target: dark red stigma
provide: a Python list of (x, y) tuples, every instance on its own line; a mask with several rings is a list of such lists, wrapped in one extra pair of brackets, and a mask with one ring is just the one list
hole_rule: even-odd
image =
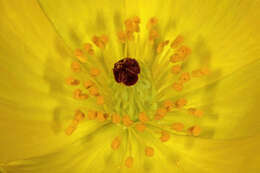
[(129, 58), (125, 58), (114, 64), (114, 66), (113, 71), (116, 82), (121, 83), (121, 82), (128, 86), (134, 85), (138, 80), (138, 75), (140, 72), (140, 68), (138, 63), (135, 59)]

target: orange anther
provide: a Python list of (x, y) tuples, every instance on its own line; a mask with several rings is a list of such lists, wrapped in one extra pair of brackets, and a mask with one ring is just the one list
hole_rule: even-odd
[(164, 41), (158, 44), (157, 49), (156, 48), (157, 53), (161, 53), (166, 45), (168, 45), (169, 41), (170, 40), (165, 40), (167, 41)]
[(179, 62), (183, 60), (182, 56), (178, 53), (173, 54), (170, 58), (170, 62), (174, 63)]
[(83, 120), (84, 120), (85, 116), (85, 115), (82, 111), (78, 110), (77, 109), (74, 116), (74, 120), (78, 121), (79, 122)]
[(89, 120), (93, 120), (96, 119), (97, 115), (98, 114), (94, 111), (90, 110), (88, 112), (88, 118)]
[(83, 45), (85, 46), (84, 47), (88, 54), (93, 55), (94, 55), (94, 50), (91, 44), (92, 43), (87, 43)]
[(133, 123), (133, 122), (128, 115), (124, 115), (126, 116), (123, 116), (122, 120), (124, 125), (128, 127), (132, 125)]
[(177, 108), (181, 108), (187, 104), (187, 100), (183, 98), (179, 98), (181, 99), (177, 100), (175, 104)]
[(112, 142), (111, 147), (113, 150), (116, 150), (120, 147), (121, 141), (119, 137), (115, 137)]
[(173, 42), (171, 44), (171, 48), (173, 48), (173, 49), (178, 47), (179, 45), (183, 43), (184, 39), (180, 34), (179, 36), (177, 36)]
[(102, 96), (97, 96), (96, 100), (97, 98), (97, 104), (99, 105), (103, 105), (104, 103), (104, 97)]
[(146, 128), (146, 126), (142, 123), (137, 123), (135, 126), (136, 130), (140, 131), (138, 132), (143, 132)]
[(100, 70), (96, 68), (92, 68), (90, 71), (90, 74), (94, 77), (98, 76), (100, 74)]
[(69, 126), (65, 131), (66, 135), (70, 136), (76, 129), (77, 127), (78, 126), (74, 123), (73, 123), (70, 125)]
[(174, 107), (175, 106), (173, 102), (171, 100), (168, 100), (164, 101), (164, 105), (163, 103), (165, 110), (166, 108), (167, 112), (171, 111)]
[(183, 72), (180, 76), (179, 81), (180, 83), (184, 83), (189, 81), (190, 80), (190, 76), (189, 72)]
[(120, 123), (121, 119), (120, 115), (116, 114), (112, 114), (112, 122), (116, 124), (116, 123)]
[(88, 89), (90, 95), (94, 96), (98, 96), (99, 94), (99, 92), (97, 88), (93, 86)]
[(180, 53), (180, 57), (181, 56), (183, 60), (191, 53), (191, 49), (186, 46), (181, 46), (177, 51), (179, 55)]
[(201, 110), (199, 110), (195, 108), (189, 108), (188, 111), (193, 115), (200, 118), (201, 117), (203, 116), (203, 111)]
[(154, 155), (154, 149), (152, 147), (148, 147), (148, 146), (145, 148), (145, 152), (146, 156), (151, 157)]
[(140, 18), (138, 16), (134, 16), (132, 19), (134, 23), (139, 24), (140, 22)]
[(94, 86), (94, 83), (93, 82), (89, 80), (90, 81), (86, 81), (84, 84), (85, 88), (88, 89), (93, 86)]
[(149, 119), (145, 112), (141, 112), (139, 115), (139, 121), (145, 123), (148, 121), (149, 121)]
[(117, 34), (118, 38), (120, 42), (125, 43), (127, 39), (127, 34), (125, 32), (121, 31), (120, 30)]
[(154, 17), (150, 18), (150, 20), (148, 22), (146, 26), (149, 31), (151, 29), (158, 24), (158, 19), (155, 17)]
[(155, 119), (158, 120), (162, 119), (166, 114), (167, 113), (167, 109), (163, 108), (159, 108), (156, 113), (155, 115)]
[(133, 157), (130, 156), (126, 158), (128, 159), (125, 160), (125, 166), (128, 168), (132, 168), (133, 166), (133, 160), (134, 162)]
[(181, 69), (181, 65), (176, 65), (174, 66), (173, 66), (171, 71), (173, 72), (171, 73), (178, 75), (176, 74), (180, 73)]
[(201, 128), (198, 126), (192, 126), (192, 127), (188, 129), (188, 131), (191, 135), (195, 136), (199, 136), (201, 132)]
[(161, 137), (160, 138), (161, 142), (167, 142), (170, 138), (170, 134), (168, 132), (164, 131), (161, 132)]
[(154, 29), (151, 29), (149, 33), (149, 40), (152, 41), (153, 41), (159, 37), (159, 36), (158, 32)]
[(67, 81), (66, 81), (68, 85), (73, 85), (73, 86), (81, 84), (80, 83), (80, 81), (71, 77), (67, 78)]
[(76, 61), (73, 61), (71, 64), (71, 68), (73, 72), (80, 72), (81, 70), (80, 63)]
[(80, 62), (85, 63), (86, 61), (86, 57), (84, 57), (84, 55), (82, 51), (83, 50), (78, 49), (76, 50), (75, 51), (75, 55)]
[(183, 84), (181, 83), (179, 83), (175, 82), (174, 84), (173, 82), (173, 87), (176, 91), (180, 92), (183, 88)]
[(104, 113), (100, 112), (97, 112), (97, 120), (101, 122), (104, 122), (106, 120), (104, 116)]
[(185, 126), (181, 123), (173, 123), (171, 127), (172, 127), (172, 129), (179, 132), (183, 131), (184, 127)]

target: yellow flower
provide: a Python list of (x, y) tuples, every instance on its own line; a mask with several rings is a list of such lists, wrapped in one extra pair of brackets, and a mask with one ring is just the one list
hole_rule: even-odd
[(260, 117), (258, 111), (260, 99), (260, 33), (260, 4), (258, 0), (215, 0), (207, 1), (171, 0), (132, 1), (78, 0), (71, 1), (59, 0), (9, 0), (0, 0), (0, 113), (0, 172), (15, 173), (72, 173), (126, 172), (143, 173), (141, 172), (229, 173), (260, 172), (260, 152)]

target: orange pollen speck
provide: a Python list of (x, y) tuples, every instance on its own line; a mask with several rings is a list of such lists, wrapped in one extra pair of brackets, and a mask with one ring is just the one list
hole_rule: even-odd
[(113, 150), (116, 150), (120, 147), (121, 141), (119, 137), (115, 137), (112, 142), (111, 147)]
[(170, 138), (170, 134), (168, 132), (164, 131), (161, 132), (161, 137), (160, 138), (161, 142), (167, 142)]
[(201, 110), (199, 110), (195, 108), (190, 108), (188, 109), (189, 113), (190, 113), (195, 116), (200, 118), (201, 117), (203, 116), (203, 111)]
[(133, 123), (133, 122), (128, 115), (125, 115), (122, 119), (124, 125), (128, 127), (132, 125)]
[(179, 81), (180, 83), (184, 83), (189, 81), (190, 79), (190, 74), (187, 72), (183, 72), (180, 76)]
[(181, 83), (179, 83), (175, 82), (174, 84), (173, 82), (173, 87), (176, 91), (180, 92), (183, 88), (183, 84)]
[(179, 98), (181, 99), (177, 100), (175, 104), (177, 108), (181, 108), (187, 104), (187, 100), (183, 98)]
[(164, 102), (164, 107), (167, 111), (168, 112), (172, 110), (175, 106), (175, 105), (171, 100), (167, 100), (165, 101)]
[(149, 119), (145, 112), (141, 112), (139, 115), (139, 121), (145, 123), (149, 121)]
[(100, 70), (96, 68), (92, 68), (90, 71), (90, 74), (94, 77), (98, 76), (100, 74)]
[(97, 112), (97, 120), (101, 122), (104, 122), (106, 119), (103, 112)]
[(79, 122), (83, 120), (84, 120), (85, 116), (85, 115), (82, 111), (78, 110), (77, 109), (74, 116), (74, 120), (78, 121)]
[(73, 63), (72, 61), (71, 68), (73, 72), (80, 72), (81, 70), (80, 63), (76, 61), (74, 61)]
[(94, 86), (94, 83), (91, 81), (86, 81), (84, 84), (85, 88), (88, 89), (93, 86)]
[(152, 147), (148, 147), (148, 145), (145, 149), (145, 153), (147, 157), (152, 157), (154, 154), (154, 149)]
[(120, 123), (121, 119), (120, 115), (116, 114), (112, 114), (112, 122), (116, 124), (119, 123)]
[(173, 66), (171, 71), (172, 71), (173, 74), (179, 74), (181, 71), (181, 65), (177, 65)]
[(94, 55), (94, 50), (91, 44), (92, 43), (86, 43), (84, 46), (85, 49), (89, 55)]
[(99, 105), (103, 105), (104, 103), (104, 97), (102, 96), (97, 96), (97, 104)]
[(172, 129), (179, 132), (183, 131), (184, 127), (185, 126), (181, 123), (173, 123), (171, 127)]
[(134, 161), (133, 157), (130, 156), (126, 158), (128, 159), (125, 160), (125, 166), (128, 168), (132, 168), (133, 166), (133, 161)]
[(74, 98), (79, 100), (83, 100), (88, 98), (89, 96), (86, 94), (81, 91), (83, 90), (77, 89), (74, 91)]
[(188, 132), (192, 134), (191, 135), (195, 136), (199, 136), (201, 132), (201, 128), (198, 126), (194, 126), (190, 128), (189, 127)]
[(97, 118), (97, 113), (95, 111), (89, 110), (88, 113), (88, 118), (89, 120), (93, 120)]
[(80, 83), (80, 81), (71, 77), (69, 77), (66, 81), (67, 84), (69, 85), (76, 86), (74, 85), (79, 85)]
[(99, 94), (99, 92), (97, 88), (93, 86), (92, 88), (91, 86), (88, 90), (90, 95), (94, 96), (98, 96)]
[(183, 43), (184, 39), (180, 34), (179, 36), (177, 36), (173, 42), (171, 44), (171, 48), (173, 48), (173, 49), (178, 47), (179, 45)]
[(146, 128), (146, 126), (142, 123), (137, 123), (135, 126), (136, 130), (140, 131), (138, 132), (143, 132)]

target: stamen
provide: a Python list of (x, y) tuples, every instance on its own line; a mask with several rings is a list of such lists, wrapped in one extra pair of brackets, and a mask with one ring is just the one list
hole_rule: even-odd
[(180, 92), (183, 88), (183, 84), (181, 83), (179, 83), (175, 82), (174, 84), (173, 82), (173, 87), (176, 91)]
[(89, 55), (94, 55), (94, 50), (91, 44), (92, 43), (86, 43), (84, 46), (85, 49)]
[(172, 110), (175, 106), (173, 102), (170, 100), (166, 100), (164, 103), (164, 107), (167, 111), (168, 112)]
[(151, 147), (147, 146), (145, 149), (145, 153), (147, 157), (152, 157), (154, 154), (154, 149)]
[(183, 98), (179, 98), (181, 99), (177, 100), (175, 104), (177, 108), (181, 108), (187, 104), (187, 100)]
[(179, 132), (183, 131), (184, 127), (185, 126), (181, 123), (173, 123), (171, 127), (172, 129), (178, 132)]
[(76, 130), (77, 126), (78, 125), (72, 124), (70, 125), (69, 126), (65, 131), (66, 135), (71, 136), (69, 135), (73, 135), (71, 134)]
[(98, 89), (94, 86), (90, 87), (88, 90), (90, 95), (94, 96), (98, 96), (99, 94), (99, 93)]
[(106, 120), (104, 116), (104, 113), (102, 112), (97, 112), (97, 120), (101, 122), (104, 122)]
[(166, 40), (166, 41), (159, 43), (156, 50), (158, 54), (162, 52), (165, 46), (167, 46), (169, 44), (169, 40)]
[(66, 83), (69, 85), (75, 86), (80, 84), (80, 81), (71, 77), (69, 77), (68, 79), (67, 77)]
[(205, 67), (200, 69), (194, 70), (192, 72), (192, 77), (201, 77), (205, 75), (208, 75), (209, 73), (209, 69)]
[(120, 146), (121, 142), (120, 138), (118, 136), (114, 138), (112, 142), (111, 147), (113, 150), (117, 150)]
[(125, 43), (127, 39), (127, 34), (123, 31), (119, 31), (117, 34), (118, 38), (120, 42)]
[(159, 108), (156, 113), (155, 118), (155, 120), (160, 120), (166, 115), (167, 111), (165, 108)]
[(195, 108), (190, 108), (188, 109), (189, 113), (190, 113), (195, 116), (199, 118), (201, 118), (203, 115), (203, 111), (201, 110), (199, 110)]
[(126, 116), (123, 116), (122, 120), (124, 125), (128, 127), (132, 125), (133, 123), (133, 122), (128, 115), (124, 115)]
[(97, 104), (99, 105), (103, 105), (104, 103), (104, 97), (102, 96), (97, 96), (96, 100), (97, 98)]
[(89, 120), (93, 120), (97, 118), (97, 113), (95, 111), (89, 110), (88, 113), (88, 118)]
[(132, 168), (133, 166), (133, 161), (134, 161), (133, 157), (130, 156), (126, 158), (128, 159), (125, 160), (125, 166), (128, 168)]
[(152, 17), (148, 22), (146, 27), (147, 27), (148, 30), (150, 30), (155, 26), (158, 24), (158, 19), (156, 17)]
[(176, 48), (181, 44), (183, 43), (184, 39), (181, 35), (178, 35), (175, 39), (171, 44), (171, 48), (175, 49)]
[(85, 116), (85, 115), (82, 111), (78, 110), (77, 109), (74, 116), (74, 120), (78, 121), (79, 122), (83, 120), (84, 120)]
[(86, 56), (85, 58), (83, 52), (83, 51), (79, 49), (78, 49), (76, 50), (75, 51), (75, 55), (79, 61), (83, 63), (87, 62)]
[(161, 132), (161, 137), (160, 138), (161, 142), (167, 142), (170, 138), (170, 134), (168, 132), (164, 131)]
[(181, 65), (176, 65), (172, 67), (172, 73), (177, 75), (178, 74), (181, 72)]
[(145, 123), (149, 121), (149, 119), (145, 112), (141, 112), (139, 115), (139, 121), (143, 123)]
[(90, 71), (90, 74), (94, 77), (98, 76), (100, 74), (100, 70), (96, 68), (92, 68)]
[(77, 89), (74, 91), (74, 98), (79, 100), (83, 100), (88, 98), (89, 96), (86, 94), (81, 91), (83, 90)]
[(81, 70), (80, 63), (76, 61), (74, 61), (73, 63), (72, 61), (71, 68), (73, 72), (80, 72)]
[(179, 81), (180, 83), (184, 83), (189, 81), (190, 79), (190, 74), (187, 72), (183, 72), (180, 76)]
[(85, 88), (88, 89), (93, 86), (94, 86), (94, 83), (91, 81), (86, 81), (84, 84)]
[(147, 128), (146, 127), (143, 123), (137, 123), (135, 126), (136, 130), (138, 130), (140, 132), (145, 132), (143, 131)]
[(158, 38), (159, 36), (158, 32), (154, 29), (151, 29), (149, 33), (149, 41), (151, 41), (151, 43), (154, 43), (154, 40)]
[(183, 57), (178, 53), (173, 54), (170, 58), (170, 62), (174, 63), (178, 62), (183, 61)]
[(116, 114), (112, 114), (112, 122), (116, 124), (119, 123), (120, 123), (121, 119), (120, 115)]
[(195, 136), (195, 137), (200, 135), (201, 131), (201, 128), (198, 126), (192, 126), (192, 127), (188, 129), (188, 131), (191, 135)]
[(92, 39), (93, 43), (98, 47), (101, 49), (104, 49), (108, 41), (108, 37), (105, 35), (103, 35), (99, 37), (97, 36), (93, 36)]
[(179, 53), (183, 60), (191, 53), (191, 49), (186, 46), (182, 46), (176, 51)]

